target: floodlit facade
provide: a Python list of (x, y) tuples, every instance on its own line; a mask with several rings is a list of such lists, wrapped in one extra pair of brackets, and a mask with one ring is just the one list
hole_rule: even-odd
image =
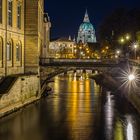
[(49, 34), (50, 22), (44, 18), (44, 0), (0, 0), (0, 76), (4, 76), (13, 74), (34, 73), (38, 73), (39, 71), (39, 58), (42, 54), (41, 51), (44, 46), (48, 45), (49, 41)]
[(45, 45), (42, 46), (41, 53), (41, 57), (44, 58), (48, 58), (49, 56), (49, 51), (50, 37), (50, 32), (51, 24), (50, 19), (47, 12), (46, 14), (45, 12), (44, 17), (44, 32), (43, 30), (44, 34), (44, 43), (43, 44)]
[(95, 30), (93, 26), (90, 22), (89, 17), (87, 11), (88, 10), (86, 10), (83, 22), (80, 26), (79, 28), (77, 40), (77, 43), (82, 42), (83, 44), (88, 43), (95, 43), (96, 41), (96, 39)]
[(15, 74), (24, 73), (24, 0), (0, 0), (0, 76), (8, 75), (11, 74)]
[(71, 38), (60, 38), (55, 40), (54, 40), (50, 42), (49, 49), (49, 51), (50, 57), (61, 58), (73, 58), (74, 56), (74, 48), (76, 47), (75, 42), (74, 40), (71, 40)]

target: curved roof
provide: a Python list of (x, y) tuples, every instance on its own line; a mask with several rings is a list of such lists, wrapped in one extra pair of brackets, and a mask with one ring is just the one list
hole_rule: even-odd
[(90, 22), (89, 17), (87, 11), (88, 10), (86, 10), (83, 22), (80, 26), (79, 29), (81, 31), (85, 31), (94, 30), (94, 28), (92, 24)]
[(89, 22), (84, 22), (80, 25), (79, 29), (82, 30), (86, 30), (86, 31), (90, 30), (94, 30), (93, 25)]

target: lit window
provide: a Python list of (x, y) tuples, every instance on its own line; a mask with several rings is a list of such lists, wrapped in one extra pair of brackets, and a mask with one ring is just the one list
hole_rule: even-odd
[(18, 44), (16, 47), (16, 61), (20, 61), (21, 57), (21, 46)]
[(2, 23), (2, 0), (0, 0), (0, 23)]
[(11, 26), (12, 26), (12, 7), (13, 3), (12, 0), (8, 0), (8, 25)]
[(7, 60), (10, 61), (12, 56), (11, 57), (12, 49), (11, 43), (7, 43)]
[(20, 30), (21, 26), (21, 6), (22, 5), (18, 4), (17, 9), (17, 26)]

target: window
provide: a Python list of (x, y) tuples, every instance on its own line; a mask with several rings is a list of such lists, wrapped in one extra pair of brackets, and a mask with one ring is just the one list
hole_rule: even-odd
[(17, 9), (17, 26), (20, 30), (21, 26), (21, 6), (22, 5), (18, 4)]
[(21, 57), (21, 46), (18, 44), (17, 43), (16, 50), (16, 61), (20, 61)]
[(8, 25), (11, 26), (12, 26), (12, 7), (13, 3), (12, 0), (8, 0)]
[(10, 61), (12, 56), (11, 57), (12, 49), (11, 43), (7, 43), (7, 60)]
[(2, 0), (0, 0), (0, 23), (2, 23)]
[(0, 62), (3, 58), (3, 41), (1, 37), (0, 38)]

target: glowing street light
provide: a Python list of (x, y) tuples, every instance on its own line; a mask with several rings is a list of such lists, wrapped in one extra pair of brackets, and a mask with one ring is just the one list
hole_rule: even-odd
[(121, 38), (120, 41), (122, 43), (126, 42), (125, 41), (124, 38)]
[(131, 81), (135, 80), (135, 75), (134, 74), (130, 74), (129, 76), (128, 74), (128, 80)]
[(115, 55), (115, 58), (118, 58), (118, 55)]
[(129, 40), (130, 39), (130, 35), (128, 33), (126, 36), (126, 40)]
[(120, 50), (117, 50), (116, 53), (118, 56), (120, 54)]
[(135, 55), (135, 60), (136, 58), (136, 52), (138, 47), (138, 43), (137, 42), (133, 44), (134, 51)]
[(116, 50), (115, 58), (118, 58), (120, 54), (120, 50)]

